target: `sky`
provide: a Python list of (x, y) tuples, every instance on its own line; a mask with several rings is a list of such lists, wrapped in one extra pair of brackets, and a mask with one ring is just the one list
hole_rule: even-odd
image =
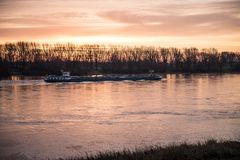
[(0, 42), (31, 41), (52, 43), (61, 42), (86, 43), (120, 44), (125, 45), (155, 45), (165, 47), (179, 47), (216, 48), (221, 51), (240, 51), (240, 0), (0, 0)]

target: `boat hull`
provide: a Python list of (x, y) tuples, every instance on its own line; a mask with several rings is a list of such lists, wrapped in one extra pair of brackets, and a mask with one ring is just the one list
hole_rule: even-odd
[(149, 80), (160, 80), (163, 78), (160, 76), (156, 75), (153, 75), (149, 76), (99, 76), (101, 77), (95, 76), (72, 76), (68, 77), (58, 76), (49, 76), (44, 79), (44, 81), (49, 83), (64, 82), (91, 82), (108, 81), (125, 81), (127, 80), (132, 81)]

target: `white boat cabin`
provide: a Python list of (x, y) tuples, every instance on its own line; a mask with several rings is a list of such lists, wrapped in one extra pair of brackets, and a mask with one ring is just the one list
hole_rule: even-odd
[(70, 75), (70, 72), (62, 72), (62, 76), (67, 77), (71, 76)]

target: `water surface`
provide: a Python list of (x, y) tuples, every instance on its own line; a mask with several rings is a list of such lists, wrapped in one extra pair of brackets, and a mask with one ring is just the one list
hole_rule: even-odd
[(59, 83), (49, 84), (36, 77), (32, 78), (24, 78), (15, 77), (11, 80), (0, 80), (0, 157), (10, 156), (14, 157), (16, 156), (27, 157), (33, 159), (65, 157), (75, 155), (110, 150), (121, 150), (125, 148), (133, 149), (136, 147), (141, 147), (158, 144), (162, 145), (186, 141), (192, 143), (199, 141), (203, 141), (210, 138), (240, 140), (240, 75), (236, 74), (228, 74), (218, 75), (214, 74), (176, 75), (167, 75), (162, 81), (141, 81), (137, 82), (125, 81), (121, 82)]

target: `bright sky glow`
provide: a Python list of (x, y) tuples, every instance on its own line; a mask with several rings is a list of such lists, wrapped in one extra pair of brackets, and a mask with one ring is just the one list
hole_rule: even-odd
[(54, 42), (94, 43), (134, 45), (157, 45), (165, 47), (194, 47), (205, 48), (214, 47), (223, 50), (240, 51), (240, 0), (203, 0), (199, 1), (195, 0), (172, 0), (168, 1), (162, 0), (90, 0), (30, 0), (0, 0), (0, 42), (23, 41)]

